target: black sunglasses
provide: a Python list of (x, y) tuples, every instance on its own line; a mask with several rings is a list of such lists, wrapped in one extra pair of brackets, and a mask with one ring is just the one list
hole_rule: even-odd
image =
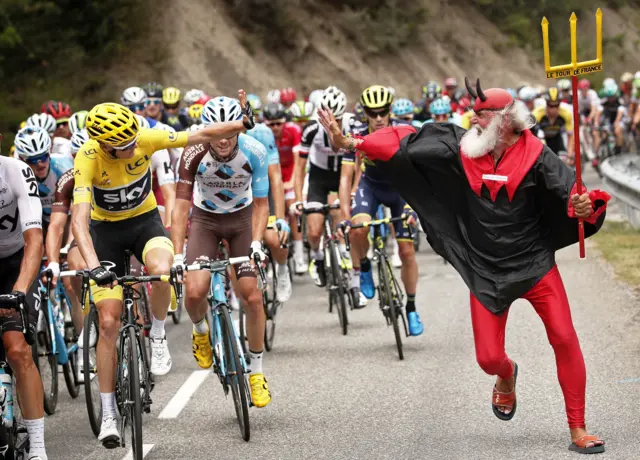
[(364, 108), (365, 114), (369, 117), (374, 119), (378, 117), (379, 116), (382, 118), (386, 117), (390, 112), (390, 106), (387, 107), (381, 110), (373, 110), (366, 108)]

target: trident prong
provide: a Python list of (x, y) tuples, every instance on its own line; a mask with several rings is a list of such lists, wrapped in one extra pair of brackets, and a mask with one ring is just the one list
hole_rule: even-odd
[(596, 59), (588, 61), (577, 62), (577, 16), (573, 12), (570, 18), (571, 50), (571, 63), (567, 64), (552, 66), (550, 62), (549, 39), (548, 33), (549, 21), (544, 16), (541, 23), (542, 31), (544, 58), (545, 70), (548, 78), (565, 78), (571, 76), (585, 75), (589, 73), (602, 71), (602, 12), (599, 7), (596, 13)]

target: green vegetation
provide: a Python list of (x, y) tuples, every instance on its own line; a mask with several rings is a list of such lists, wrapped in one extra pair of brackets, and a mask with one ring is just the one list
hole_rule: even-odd
[[(145, 24), (144, 7), (146, 2), (133, 0), (26, 0), (2, 0), (0, 7), (0, 76), (3, 84), (0, 90), (0, 131), (5, 134), (4, 148), (5, 155), (19, 123), (32, 113), (38, 111), (43, 100), (58, 99), (68, 101), (74, 109), (86, 108), (107, 81), (101, 72), (130, 45), (132, 39), (143, 30)], [(89, 68), (96, 70), (92, 75), (82, 71)]]
[(636, 288), (640, 288), (640, 257), (638, 257), (640, 245), (640, 230), (634, 229), (626, 222), (611, 222), (605, 221), (603, 228), (593, 237), (597, 243), (599, 249), (606, 260), (612, 264), (618, 277)]

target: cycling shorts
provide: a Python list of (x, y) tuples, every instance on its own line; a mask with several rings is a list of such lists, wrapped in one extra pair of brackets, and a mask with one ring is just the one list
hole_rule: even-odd
[(328, 202), (328, 195), (332, 193), (337, 193), (339, 189), (340, 177), (340, 171), (331, 171), (322, 169), (310, 163), (309, 172), (309, 181), (307, 197), (307, 202), (309, 203), (316, 202), (314, 203), (327, 204)]
[[(13, 287), (18, 278), (22, 261), (24, 254), (24, 248), (21, 248), (18, 252), (0, 260), (0, 294), (9, 294), (13, 291)], [(38, 313), (41, 305), (41, 294), (40, 290), (42, 285), (38, 275), (26, 293), (27, 309), (27, 319), (28, 323), (25, 338), (29, 345), (33, 344), (38, 317)], [(10, 331), (22, 332), (23, 324), (19, 312), (15, 311), (10, 316), (4, 317), (0, 317), (0, 330), (2, 333)]]
[[(208, 261), (217, 260), (219, 245), (222, 240), (226, 240), (229, 247), (229, 257), (237, 257), (248, 256), (253, 237), (252, 226), (253, 204), (232, 213), (224, 214), (208, 212), (194, 206), (192, 213), (189, 239), (187, 244), (186, 259), (187, 265), (201, 261)], [(250, 263), (233, 265), (237, 278), (250, 277), (256, 278), (256, 274)]]
[[(365, 216), (370, 219), (375, 215), (379, 205), (382, 204), (390, 209), (392, 218), (399, 217), (403, 214), (406, 202), (397, 191), (391, 188), (380, 186), (375, 186), (363, 175), (359, 183), (354, 200), (354, 205), (352, 209), (352, 220), (359, 216)], [(408, 226), (404, 220), (393, 223), (397, 241), (412, 241)]]
[[(162, 248), (174, 254), (173, 244), (169, 238), (157, 209), (131, 218), (113, 222), (90, 220), (90, 231), (96, 254), (102, 266), (113, 272), (118, 276), (123, 276), (125, 272), (125, 251), (129, 250), (141, 263), (145, 265), (145, 257), (150, 250), (157, 248)], [(95, 286), (91, 288), (95, 303), (108, 299), (122, 300), (122, 287), (117, 285), (114, 289), (103, 287)]]

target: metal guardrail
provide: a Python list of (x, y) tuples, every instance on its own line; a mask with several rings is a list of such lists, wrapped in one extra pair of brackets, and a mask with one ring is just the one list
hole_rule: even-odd
[(607, 191), (619, 201), (627, 216), (631, 225), (635, 228), (640, 228), (640, 157), (636, 154), (624, 154), (608, 158), (601, 164), (600, 169), (603, 176), (603, 182)]

